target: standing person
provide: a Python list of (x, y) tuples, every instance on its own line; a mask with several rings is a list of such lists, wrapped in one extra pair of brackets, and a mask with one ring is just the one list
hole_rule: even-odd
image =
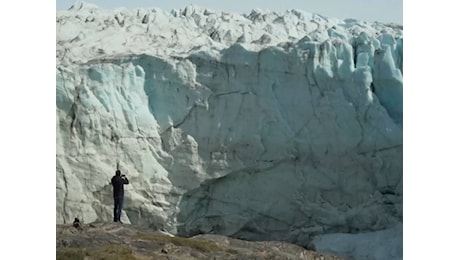
[(116, 174), (112, 177), (111, 182), (111, 183), (113, 187), (114, 207), (114, 222), (117, 222), (122, 223), (120, 220), (122, 208), (123, 207), (124, 191), (124, 186), (125, 184), (129, 184), (129, 181), (124, 174), (122, 176), (120, 170), (116, 170)]

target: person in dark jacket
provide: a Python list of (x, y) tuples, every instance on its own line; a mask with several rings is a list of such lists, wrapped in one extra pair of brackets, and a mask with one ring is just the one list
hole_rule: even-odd
[(116, 170), (116, 174), (112, 177), (111, 182), (111, 183), (113, 187), (114, 209), (114, 222), (120, 222), (121, 224), (120, 218), (123, 205), (124, 193), (124, 186), (125, 184), (129, 184), (129, 181), (124, 174), (122, 176), (120, 170)]

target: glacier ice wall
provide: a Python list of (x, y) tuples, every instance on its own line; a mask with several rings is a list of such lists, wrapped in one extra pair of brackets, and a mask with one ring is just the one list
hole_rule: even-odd
[(126, 187), (123, 221), (160, 228), (184, 235), (214, 233), (254, 240), (283, 240), (307, 246), (325, 234), (371, 232), (392, 228), (402, 223), (402, 67), (402, 29), (377, 23), (362, 22), (350, 19), (344, 21), (296, 10), (280, 13), (255, 10), (246, 16), (192, 7), (168, 13), (158, 9), (125, 9), (105, 10), (82, 4), (57, 14), (56, 119), (56, 213), (57, 223), (68, 223), (77, 215), (86, 222), (111, 220), (112, 208), (110, 178), (118, 165), (132, 183)]

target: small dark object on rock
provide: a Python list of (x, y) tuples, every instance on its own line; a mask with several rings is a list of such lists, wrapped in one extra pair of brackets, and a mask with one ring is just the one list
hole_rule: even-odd
[(167, 254), (168, 254), (168, 250), (164, 248), (162, 248), (161, 251), (162, 253)]
[(76, 219), (75, 217), (73, 224), (73, 226), (79, 230), (83, 230), (82, 225), (82, 224), (77, 217)]

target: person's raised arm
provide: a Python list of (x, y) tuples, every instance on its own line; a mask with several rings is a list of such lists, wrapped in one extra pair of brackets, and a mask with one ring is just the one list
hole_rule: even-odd
[(122, 175), (123, 184), (129, 184), (129, 181), (125, 175)]

